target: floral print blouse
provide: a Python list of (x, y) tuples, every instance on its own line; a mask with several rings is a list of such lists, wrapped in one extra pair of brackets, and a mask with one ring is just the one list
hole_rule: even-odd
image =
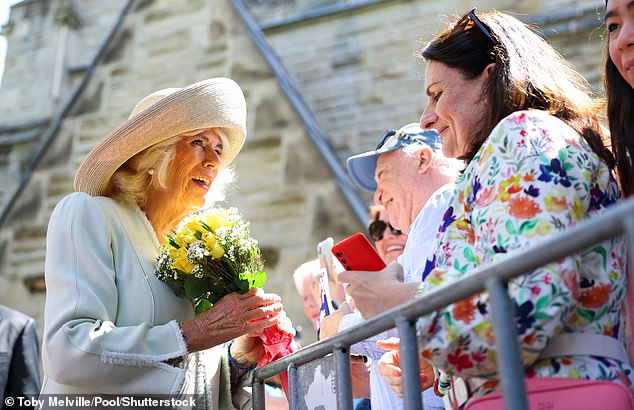
[[(475, 267), (493, 262), (506, 253), (517, 252), (560, 232), (615, 203), (619, 197), (618, 187), (610, 171), (578, 133), (557, 118), (540, 111), (518, 111), (499, 122), (458, 181), (454, 197), (439, 229), (439, 245), (433, 261), (429, 261), (425, 273), (425, 293), (437, 287), (446, 286), (468, 275)], [(521, 340), (521, 355), (528, 377), (562, 377), (619, 381), (630, 387), (634, 381), (632, 369), (616, 360), (595, 357), (575, 356), (538, 360), (539, 354), (553, 336), (561, 332), (587, 332), (609, 335), (623, 340), (621, 321), (626, 285), (626, 247), (622, 237), (601, 243), (582, 253), (573, 255), (519, 277), (509, 283), (509, 293), (516, 308), (517, 335)], [(417, 325), (421, 355), (447, 374), (464, 378), (479, 377), (488, 380), (473, 394), (477, 396), (497, 389), (498, 378), (489, 294), (483, 292), (420, 319)]]

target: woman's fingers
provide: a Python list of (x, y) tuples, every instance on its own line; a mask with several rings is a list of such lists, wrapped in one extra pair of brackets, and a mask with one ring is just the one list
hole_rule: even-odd
[(252, 289), (244, 294), (231, 293), (223, 297), (208, 310), (185, 325), (187, 332), (188, 347), (194, 351), (202, 350), (230, 340), (246, 334), (257, 337), (265, 328), (278, 324), (282, 319), (283, 306), (279, 296), (271, 293), (266, 293), (261, 289)]
[(244, 315), (245, 317), (245, 322), (255, 321), (261, 318), (264, 318), (272, 315), (276, 315), (280, 313), (283, 309), (283, 305), (280, 303), (275, 303), (275, 304), (257, 307), (250, 310), (246, 311)]
[(389, 351), (394, 350), (399, 350), (400, 346), (400, 338), (395, 337), (391, 337), (389, 338), (384, 340), (380, 340), (376, 342), (377, 345), (380, 349)]
[[(389, 351), (381, 359), (378, 365), (379, 371), (382, 375), (381, 368), (382, 367), (385, 374), (384, 376), (390, 385), (397, 386), (402, 383), (401, 376), (401, 372), (399, 360), (399, 356), (400, 338), (388, 338), (390, 339), (377, 341), (377, 346), (380, 348)], [(435, 378), (435, 372), (433, 366), (423, 358), (420, 358), (419, 365), (421, 384), (422, 391), (433, 385)]]
[(391, 389), (400, 397), (403, 395), (402, 386), (401, 370), (398, 366), (398, 359), (397, 352), (392, 351), (384, 354), (379, 361), (377, 366), (379, 373), (386, 381)]
[(419, 362), (420, 373), (421, 377), (421, 390), (425, 390), (433, 385), (435, 380), (435, 372), (433, 366), (423, 359), (422, 358)]
[(263, 306), (281, 302), (281, 299), (279, 295), (271, 293), (266, 293), (260, 288), (254, 288), (243, 294), (233, 293), (225, 296), (225, 298), (233, 295), (238, 302), (249, 308), (253, 308), (259, 306)]
[(265, 329), (269, 327), (277, 324), (280, 320), (279, 315), (274, 315), (276, 316), (271, 316), (264, 319), (247, 323), (245, 327), (245, 333), (247, 336), (254, 337), (260, 335), (263, 331)]

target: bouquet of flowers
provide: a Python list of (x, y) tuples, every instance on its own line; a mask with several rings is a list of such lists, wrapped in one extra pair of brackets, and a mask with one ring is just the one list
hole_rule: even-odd
[(249, 222), (245, 221), (236, 208), (214, 208), (191, 215), (182, 221), (177, 231), (172, 231), (173, 236), (168, 235), (167, 240), (161, 247), (158, 259), (157, 277), (169, 285), (178, 296), (187, 298), (192, 302), (197, 315), (205, 311), (221, 298), (232, 292), (243, 294), (256, 287), (262, 288), (268, 275), (263, 271), (263, 263), (257, 241), (250, 237)]
[[(169, 285), (178, 296), (187, 298), (192, 302), (196, 315), (201, 314), (226, 295), (232, 292), (243, 294), (254, 288), (262, 288), (267, 278), (258, 242), (250, 236), (249, 222), (244, 220), (236, 208), (211, 208), (194, 214), (184, 219), (179, 226), (161, 247), (157, 262), (157, 277)], [(273, 326), (264, 330), (260, 338), (263, 343), (265, 353), (257, 365), (262, 366), (297, 350), (299, 346), (293, 341), (293, 336), (288, 330), (278, 326)]]

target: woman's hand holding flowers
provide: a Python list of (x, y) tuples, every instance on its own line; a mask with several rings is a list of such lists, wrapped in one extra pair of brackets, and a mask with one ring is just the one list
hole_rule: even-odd
[[(194, 352), (213, 347), (244, 335), (256, 337), (266, 328), (278, 324), (282, 319), (283, 308), (280, 297), (276, 294), (266, 293), (260, 288), (254, 288), (243, 294), (231, 293), (223, 297), (210, 308), (192, 320), (181, 322), (181, 327), (187, 342), (188, 352)], [(283, 317), (287, 319), (285, 313)]]
[[(233, 340), (230, 349), (230, 359), (241, 368), (250, 368), (256, 361), (259, 366), (265, 365), (297, 350), (299, 346), (293, 341), (294, 330), (290, 321), (283, 312), (279, 296), (266, 293), (261, 289), (267, 278), (257, 241), (250, 236), (249, 222), (243, 219), (237, 209), (212, 208), (192, 215), (183, 220), (173, 235), (168, 235), (160, 250), (157, 260), (157, 277), (173, 289), (176, 294), (190, 300), (197, 318), (180, 323), (189, 352), (200, 351)], [(287, 383), (282, 376), (282, 384), (286, 390)]]
[[(231, 357), (242, 367), (248, 367), (260, 361), (265, 353), (263, 341), (260, 337), (264, 329), (261, 329), (257, 331), (248, 333), (237, 338), (234, 341), (230, 348)], [(293, 336), (295, 335), (295, 331), (290, 320), (282, 309), (277, 316), (278, 320), (277, 325), (279, 329)]]

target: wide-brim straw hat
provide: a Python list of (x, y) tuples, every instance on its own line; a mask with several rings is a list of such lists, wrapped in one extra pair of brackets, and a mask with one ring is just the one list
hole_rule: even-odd
[(221, 157), (222, 167), (227, 166), (235, 157), (244, 143), (246, 136), (246, 102), (241, 89), (233, 80), (226, 78), (214, 78), (195, 83), (183, 88), (170, 88), (157, 91), (143, 98), (134, 108), (128, 120), (111, 132), (88, 153), (76, 172), (74, 182), (75, 190), (95, 196), (104, 194), (110, 179), (115, 171), (129, 159), (151, 146), (175, 136), (197, 130), (212, 128), (220, 128), (223, 132), (223, 147)]

